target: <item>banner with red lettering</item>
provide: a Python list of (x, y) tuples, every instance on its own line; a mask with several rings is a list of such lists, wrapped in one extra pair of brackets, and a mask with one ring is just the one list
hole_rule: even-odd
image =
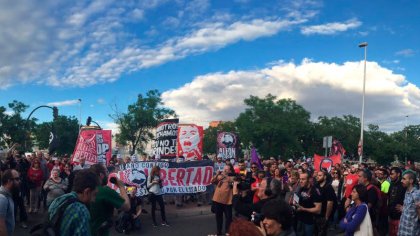
[(336, 164), (341, 164), (341, 154), (334, 155), (327, 157), (322, 156), (315, 154), (314, 155), (314, 167), (316, 171), (318, 171), (322, 168), (324, 168), (328, 170), (328, 172), (330, 172), (333, 165), (334, 166)]
[[(205, 161), (184, 162), (180, 163), (163, 161), (149, 162), (135, 162), (119, 166), (121, 171), (109, 174), (109, 178), (114, 177), (118, 178), (128, 185), (137, 187), (137, 196), (143, 196), (149, 194), (146, 185), (147, 177), (154, 165), (158, 165), (161, 169), (161, 176), (163, 188), (162, 189), (165, 194), (182, 194), (202, 192), (206, 191), (206, 186), (210, 185), (213, 174), (213, 162), (209, 160), (203, 160)], [(113, 184), (108, 182), (108, 186), (116, 190), (118, 188)]]
[(104, 163), (108, 164), (111, 157), (112, 150), (111, 147), (111, 130), (84, 130), (82, 129), (77, 140), (76, 146), (74, 151), (73, 156), (71, 161), (78, 164), (81, 158), (86, 160), (85, 164), (92, 165), (98, 163)]
[(198, 126), (194, 124), (179, 124), (178, 127), (177, 144), (178, 156), (183, 156), (185, 161), (198, 160), (202, 160), (203, 138), (203, 134), (204, 134), (202, 126)]
[(223, 160), (230, 159), (236, 159), (237, 140), (237, 136), (235, 133), (231, 132), (219, 132), (217, 138), (217, 156), (222, 156)]

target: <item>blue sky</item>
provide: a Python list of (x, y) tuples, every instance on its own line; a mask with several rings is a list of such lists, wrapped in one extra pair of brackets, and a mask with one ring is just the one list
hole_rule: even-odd
[[(375, 1), (245, 0), (219, 1), (201, 0), (185, 1), (181, 0), (117, 1), (106, 0), (88, 1), (35, 1), (0, 1), (0, 105), (5, 106), (14, 99), (30, 105), (30, 110), (40, 105), (58, 105), (61, 114), (78, 116), (81, 110), (83, 123), (88, 115), (105, 127), (115, 128), (108, 115), (113, 113), (112, 107), (116, 105), (122, 112), (138, 95), (152, 89), (160, 90), (165, 104), (177, 112), (182, 122), (192, 122), (205, 125), (212, 120), (233, 120), (244, 108), (242, 100), (252, 94), (262, 96), (271, 93), (281, 98), (293, 98), (311, 112), (313, 119), (321, 115), (331, 116), (349, 114), (360, 116), (363, 72), (363, 50), (356, 46), (361, 42), (368, 42), (366, 122), (378, 124), (384, 131), (401, 130), (408, 114), (408, 124), (419, 124), (420, 88), (419, 66), (420, 18), (420, 1)], [(43, 121), (52, 120), (51, 111), (39, 110), (33, 115)]]

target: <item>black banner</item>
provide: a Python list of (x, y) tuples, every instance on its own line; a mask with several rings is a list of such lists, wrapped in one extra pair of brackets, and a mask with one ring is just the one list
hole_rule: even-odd
[(177, 139), (177, 135), (179, 119), (167, 119), (162, 122), (157, 126), (156, 133), (155, 142), (153, 148), (155, 156), (159, 157), (163, 159), (171, 159), (176, 157), (177, 149), (176, 150)]

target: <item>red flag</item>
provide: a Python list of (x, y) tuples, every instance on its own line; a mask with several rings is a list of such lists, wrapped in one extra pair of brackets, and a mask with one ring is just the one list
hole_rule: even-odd
[(334, 138), (332, 142), (331, 152), (330, 155), (345, 155), (346, 151), (343, 146), (339, 140)]
[(84, 130), (82, 129), (79, 135), (73, 154), (72, 163), (79, 163), (80, 159), (86, 159), (86, 164), (91, 165), (98, 163), (104, 163), (108, 164), (111, 157), (112, 150), (111, 147), (111, 130)]
[(333, 165), (334, 166), (336, 164), (340, 164), (341, 162), (341, 155), (335, 155), (327, 157), (322, 156), (315, 154), (314, 155), (314, 167), (316, 171), (318, 171), (322, 168), (324, 168), (328, 170), (328, 172), (330, 172)]

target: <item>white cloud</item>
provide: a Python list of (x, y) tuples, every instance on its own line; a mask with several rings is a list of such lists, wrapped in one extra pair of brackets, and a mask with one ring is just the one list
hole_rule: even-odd
[(111, 130), (113, 135), (119, 133), (119, 129), (118, 124), (112, 122), (104, 121), (100, 121), (98, 122), (104, 130)]
[(415, 54), (414, 50), (410, 49), (402, 49), (404, 50), (397, 51), (395, 54), (395, 55), (400, 56), (406, 56), (404, 57), (413, 56)]
[(356, 19), (351, 19), (344, 22), (335, 22), (323, 24), (321, 25), (305, 26), (301, 28), (301, 33), (305, 35), (319, 34), (326, 35), (336, 34), (337, 33), (346, 31), (352, 29), (354, 29), (362, 25), (362, 24), (363, 23)]
[[(313, 14), (298, 14), (288, 17), (279, 16), (278, 12), (262, 17), (244, 17), (210, 9), (210, 1), (205, 0), (187, 1), (187, 7), (181, 11), (176, 8), (173, 12), (178, 12), (177, 17), (182, 20), (178, 28), (170, 34), (163, 32), (157, 36), (167, 16), (163, 15), (158, 22), (150, 22), (156, 18), (146, 19), (148, 11), (152, 11), (164, 4), (171, 4), (176, 7), (185, 7), (185, 4), (172, 3), (166, 0), (142, 1), (116, 1), (106, 0), (84, 1), (43, 1), (39, 3), (17, 0), (15, 1), (0, 1), (0, 47), (3, 51), (0, 55), (0, 89), (5, 89), (13, 85), (33, 83), (55, 86), (84, 87), (96, 84), (116, 81), (124, 74), (159, 65), (167, 62), (218, 49), (242, 40), (251, 41), (258, 38), (271, 36), (307, 21)], [(187, 13), (189, 9), (201, 14), (196, 19)], [(299, 6), (295, 6), (292, 11), (299, 12)], [(137, 29), (145, 29), (142, 33)]]
[[(270, 93), (280, 98), (292, 98), (311, 112), (314, 119), (321, 115), (332, 116), (340, 116), (350, 114), (360, 117), (361, 105), (361, 97), (363, 73), (363, 62), (346, 62), (342, 64), (315, 62), (305, 59), (301, 64), (287, 63), (281, 63), (264, 69), (248, 71), (232, 71), (225, 73), (216, 73), (198, 76), (191, 82), (179, 88), (167, 91), (162, 94), (165, 105), (175, 110), (180, 117), (181, 122), (193, 122), (208, 126), (208, 121), (217, 120), (234, 120), (245, 108), (243, 100), (251, 95), (263, 97)], [(366, 99), (366, 122), (378, 124), (381, 129), (388, 130), (401, 129), (404, 115), (408, 114), (412, 117), (420, 115), (419, 109), (420, 105), (420, 90), (417, 86), (406, 81), (403, 75), (397, 74), (375, 62), (368, 62), (367, 66)]]
[(106, 100), (105, 102), (105, 99), (101, 98), (98, 98), (97, 101), (98, 104), (105, 104)]
[(54, 106), (58, 107), (67, 106), (71, 106), (77, 104), (81, 103), (80, 102), (80, 100), (76, 99), (74, 100), (69, 100), (54, 102), (47, 103), (48, 106)]

